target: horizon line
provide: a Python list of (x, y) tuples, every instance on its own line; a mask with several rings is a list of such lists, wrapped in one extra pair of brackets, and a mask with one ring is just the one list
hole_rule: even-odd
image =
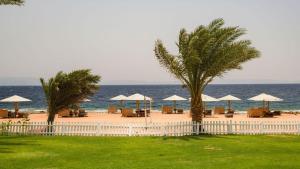
[[(284, 83), (212, 83), (207, 85), (278, 85), (295, 84), (300, 84), (300, 82), (288, 82)], [(177, 86), (184, 85), (182, 84), (173, 84), (163, 83), (161, 84), (98, 84), (101, 86), (137, 86), (139, 85), (150, 86), (163, 85), (168, 86), (172, 85)], [(36, 84), (30, 85), (17, 85), (19, 84), (13, 85), (1, 85), (0, 83), (0, 87), (14, 86), (18, 87), (16, 86), (42, 86), (40, 85), (34, 85)]]

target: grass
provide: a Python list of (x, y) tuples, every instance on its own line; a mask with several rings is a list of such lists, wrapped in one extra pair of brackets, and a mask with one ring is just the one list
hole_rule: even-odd
[(69, 168), (80, 169), (84, 168), (127, 169), (158, 169), (162, 168), (175, 169), (195, 169), (204, 168), (211, 169), (228, 168), (232, 169), (236, 168), (241, 169), (247, 168), (250, 169), (265, 168), (270, 169), (274, 168), (283, 169), (281, 168), (290, 169), (300, 168), (300, 136), (280, 135), (276, 136), (200, 136), (178, 137), (46, 137), (24, 136), (0, 136), (0, 169), (10, 168), (19, 169), (31, 168), (44, 169)]

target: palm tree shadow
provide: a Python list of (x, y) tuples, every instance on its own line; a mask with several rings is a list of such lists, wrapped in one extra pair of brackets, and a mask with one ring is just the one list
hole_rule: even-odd
[(236, 138), (232, 137), (225, 136), (219, 135), (210, 135), (206, 134), (205, 136), (204, 134), (202, 135), (186, 136), (178, 136), (164, 137), (161, 139), (166, 140), (180, 140), (184, 141), (197, 140), (203, 140), (211, 138), (224, 139), (233, 139), (233, 140)]
[(0, 138), (0, 153), (16, 153), (13, 150), (14, 147), (25, 146), (29, 146), (40, 145), (36, 143), (37, 142), (33, 140), (29, 140), (23, 139), (21, 138), (27, 138), (24, 136), (5, 136)]

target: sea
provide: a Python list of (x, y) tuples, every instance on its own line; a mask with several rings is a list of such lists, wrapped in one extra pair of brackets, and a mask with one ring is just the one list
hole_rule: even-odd
[[(204, 94), (217, 98), (230, 94), (243, 100), (232, 102), (232, 107), (237, 111), (245, 111), (252, 107), (258, 107), (262, 106), (262, 102), (249, 101), (248, 98), (255, 96), (261, 93), (266, 93), (283, 99), (283, 102), (274, 102), (270, 103), (270, 108), (274, 110), (296, 111), (300, 111), (300, 84), (211, 84), (206, 87)], [(163, 101), (163, 99), (175, 94), (188, 99), (190, 96), (186, 88), (184, 88), (180, 85), (102, 85), (97, 93), (88, 99), (92, 100), (81, 104), (81, 107), (89, 111), (102, 112), (106, 110), (109, 105), (119, 105), (119, 101), (112, 101), (109, 99), (120, 94), (128, 96), (137, 93), (139, 93), (147, 96), (153, 98), (152, 106), (151, 108), (155, 110), (160, 110), (163, 105), (173, 105), (173, 102)], [(33, 111), (38, 112), (47, 109), (47, 106), (44, 93), (41, 86), (0, 86), (0, 99), (2, 99), (14, 95), (18, 95), (33, 100), (29, 102), (20, 103), (20, 111)], [(206, 104), (207, 108), (212, 108), (215, 106), (227, 106), (227, 102), (221, 101), (217, 102), (207, 102)], [(188, 100), (186, 101), (177, 101), (177, 107), (187, 110), (190, 108), (190, 104)], [(14, 106), (10, 103), (0, 103), (0, 109), (2, 108), (12, 110)], [(136, 104), (133, 100), (125, 102), (125, 106), (135, 108)]]

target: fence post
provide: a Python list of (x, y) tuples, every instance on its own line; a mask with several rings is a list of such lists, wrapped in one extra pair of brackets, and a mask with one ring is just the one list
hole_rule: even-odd
[(132, 124), (129, 124), (129, 128), (128, 133), (129, 136), (132, 136)]
[(298, 124), (298, 135), (300, 135), (300, 121)]
[(99, 136), (100, 132), (100, 124), (101, 123), (97, 122), (96, 127), (96, 136)]
[(160, 124), (161, 130), (162, 134), (161, 132), (162, 136), (166, 136), (166, 128), (165, 124)]
[(232, 127), (233, 129), (232, 124), (232, 120), (230, 120), (229, 123), (227, 121), (227, 134), (233, 134)]
[(199, 135), (200, 133), (200, 126), (202, 130), (202, 127), (201, 122), (196, 122), (196, 135)]
[(259, 125), (259, 134), (263, 134), (264, 126), (263, 125), (263, 121), (261, 121)]

